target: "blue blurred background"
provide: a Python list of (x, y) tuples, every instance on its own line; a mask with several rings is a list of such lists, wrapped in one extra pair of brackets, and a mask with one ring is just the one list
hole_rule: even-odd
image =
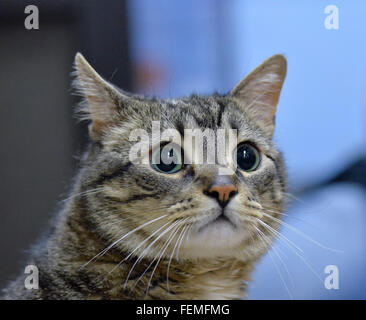
[[(63, 0), (57, 1), (33, 0), (40, 10), (40, 30), (34, 31), (24, 30), (24, 8), (28, 0), (5, 0), (0, 3), (0, 146), (3, 151), (0, 161), (0, 209), (2, 221), (0, 228), (0, 286), (23, 268), (24, 251), (36, 239), (56, 208), (55, 204), (67, 194), (71, 178), (76, 173), (77, 161), (73, 157), (83, 150), (87, 139), (86, 126), (72, 119), (74, 100), (70, 95), (70, 71), (75, 53), (80, 50), (100, 74), (125, 90), (163, 97), (171, 98), (198, 93), (226, 93), (252, 69), (272, 54), (281, 53), (288, 58), (288, 73), (278, 108), (275, 142), (284, 153), (288, 167), (290, 189), (288, 211), (281, 233), (299, 248), (290, 248), (285, 238), (279, 238), (272, 249), (260, 262), (254, 274), (249, 293), (249, 299), (366, 299), (366, 257), (364, 248), (366, 244), (366, 134), (366, 42), (364, 38), (366, 27), (366, 2), (362, 0), (345, 1), (267, 0), (188, 0), (182, 1), (160, 0)], [(327, 265), (336, 265), (339, 271), (339, 290), (327, 290), (323, 282), (328, 275), (323, 271)], [(339, 30), (325, 29), (325, 7), (331, 4), (339, 8)]]

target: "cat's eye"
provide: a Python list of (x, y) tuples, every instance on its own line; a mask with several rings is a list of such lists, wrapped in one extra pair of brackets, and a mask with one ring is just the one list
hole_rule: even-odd
[(168, 174), (172, 174), (180, 171), (183, 167), (183, 153), (180, 147), (176, 145), (168, 144), (169, 145), (162, 146), (152, 151), (151, 158), (151, 165), (153, 169), (160, 172)]
[(257, 169), (260, 163), (260, 155), (258, 150), (252, 145), (248, 143), (242, 143), (237, 146), (237, 147), (234, 153), (234, 158), (236, 163), (239, 168), (247, 172), (253, 171)]

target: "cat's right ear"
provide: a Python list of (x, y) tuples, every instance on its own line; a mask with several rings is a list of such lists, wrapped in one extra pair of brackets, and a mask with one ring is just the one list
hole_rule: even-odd
[(90, 120), (89, 133), (92, 140), (97, 141), (101, 140), (103, 134), (107, 128), (115, 123), (121, 115), (122, 101), (130, 99), (122, 93), (116, 88), (101, 77), (92, 67), (80, 53), (77, 53), (75, 57), (75, 61), (74, 65), (76, 78), (73, 83), (73, 86), (77, 93), (83, 97), (83, 101), (78, 112), (82, 120)]
[(287, 64), (286, 59), (283, 55), (274, 55), (266, 60), (236, 85), (230, 94), (238, 103), (240, 107), (247, 111), (258, 124), (272, 137), (277, 106), (280, 96), (281, 91), (286, 75)]

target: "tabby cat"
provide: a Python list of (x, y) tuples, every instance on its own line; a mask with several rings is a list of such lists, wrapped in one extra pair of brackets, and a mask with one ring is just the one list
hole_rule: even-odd
[[(142, 97), (126, 93), (103, 79), (89, 64), (79, 52), (75, 57), (76, 88), (84, 97), (81, 110), (82, 118), (89, 121), (90, 144), (81, 161), (81, 168), (75, 180), (70, 196), (55, 219), (48, 237), (34, 248), (28, 262), (39, 269), (39, 289), (26, 289), (24, 283), (26, 275), (22, 274), (5, 288), (3, 298), (8, 299), (240, 299), (246, 296), (247, 286), (254, 265), (270, 246), (278, 229), (285, 202), (286, 175), (283, 158), (272, 142), (276, 109), (286, 72), (286, 59), (281, 55), (272, 56), (255, 69), (226, 95), (193, 96), (173, 100)], [(237, 133), (237, 144), (225, 154), (224, 162), (186, 162), (186, 150), (178, 144), (165, 149), (166, 141), (154, 147), (150, 143), (147, 155), (149, 161), (131, 161), (130, 150), (137, 144), (129, 136), (138, 129), (151, 135), (153, 121), (160, 121), (160, 130), (175, 129), (184, 141), (186, 129), (212, 130), (216, 134), (219, 129), (234, 129)], [(219, 172), (222, 168), (231, 168), (226, 175)], [(158, 161), (165, 158), (174, 160), (168, 162)]]

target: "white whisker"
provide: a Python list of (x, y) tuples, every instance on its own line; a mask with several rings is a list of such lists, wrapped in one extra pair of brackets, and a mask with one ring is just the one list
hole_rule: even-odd
[[(181, 238), (184, 234), (185, 229), (189, 226), (187, 225), (185, 225), (182, 229), (177, 239), (173, 249), (168, 263), (167, 272), (167, 287), (168, 293), (170, 292), (169, 285), (169, 273), (170, 267), (174, 253)], [(188, 219), (187, 217), (186, 221)]]
[(145, 295), (147, 295), (149, 290), (151, 281), (156, 270), (166, 250), (173, 239), (181, 226), (182, 226), (184, 222), (182, 222), (179, 224), (171, 231), (172, 233), (168, 239), (167, 239), (166, 243), (163, 248), (160, 254), (160, 256), (156, 263), (154, 268), (151, 274), (146, 288), (146, 292)]
[(285, 226), (299, 235), (311, 242), (326, 250), (328, 250), (334, 252), (342, 253), (342, 251), (337, 249), (330, 248), (311, 238), (307, 235), (301, 231), (285, 222), (270, 215), (262, 211), (261, 212), (262, 214), (267, 217), (284, 226)]
[[(316, 277), (317, 278), (319, 279), (322, 284), (323, 282), (323, 281), (320, 276), (314, 269), (309, 262), (290, 245), (289, 244), (289, 243), (285, 241), (281, 238), (280, 238), (293, 253), (302, 260), (302, 261)], [(270, 229), (268, 229), (269, 231), (273, 233), (274, 232)]]
[[(173, 228), (176, 224), (180, 222), (181, 221), (176, 221), (176, 222), (172, 224), (168, 227), (156, 238), (151, 242), (147, 248), (143, 250), (143, 251), (131, 268), (128, 274), (124, 284), (124, 289), (126, 288), (128, 280), (132, 272), (139, 261), (143, 260), (142, 259), (154, 244), (155, 243), (165, 234)], [(135, 287), (137, 283), (142, 277), (146, 272), (146, 268), (145, 271), (145, 273), (135, 282), (134, 287)], [(150, 267), (152, 263), (151, 263), (148, 268)]]
[(103, 187), (99, 187), (94, 189), (88, 190), (78, 193), (72, 195), (65, 199), (61, 200), (61, 203), (66, 202), (74, 198), (83, 196), (87, 195), (96, 194), (102, 191), (103, 189)]
[(181, 248), (184, 241), (184, 238), (187, 234), (188, 236), (189, 231), (192, 227), (193, 226), (188, 226), (188, 227), (184, 232), (181, 239), (177, 249), (176, 258), (176, 260), (179, 260), (179, 253)]
[[(293, 296), (286, 283), (285, 279), (284, 279), (282, 274), (270, 251), (268, 251), (268, 253), (275, 267), (286, 290), (290, 297), (290, 299), (293, 299)], [(253, 226), (257, 231), (259, 236), (263, 241), (267, 243), (268, 246), (271, 246), (271, 242), (269, 241), (267, 236), (259, 229), (255, 226), (253, 224)], [(279, 260), (282, 261), (282, 259)], [(280, 258), (279, 255), (278, 257)]]
[(135, 252), (147, 241), (150, 239), (158, 232), (163, 228), (169, 224), (171, 223), (169, 222), (160, 227), (149, 236), (143, 241), (130, 253), (114, 267), (108, 274), (108, 275), (114, 271), (117, 268), (124, 262), (130, 258), (133, 254)]
[(81, 268), (83, 268), (93, 261), (104, 255), (113, 247), (127, 237), (137, 231), (152, 223), (157, 221), (167, 216), (167, 214), (166, 214), (159, 217), (149, 221), (141, 225), (130, 231), (107, 247), (91, 259), (88, 262), (81, 266)]
[[(302, 250), (299, 248), (293, 243), (284, 236), (281, 233), (274, 229), (270, 226), (259, 219), (257, 219), (267, 230), (272, 231), (270, 230), (274, 231), (272, 233), (277, 236), (282, 237), (291, 243), (292, 245), (300, 250)], [(278, 257), (280, 261), (285, 269), (289, 277), (293, 287), (294, 287), (294, 284), (293, 279), (286, 264), (284, 262), (280, 255), (275, 247), (276, 246), (271, 246), (275, 253)], [(278, 250), (278, 251), (285, 255), (279, 247)]]
[(295, 248), (299, 251), (303, 253), (304, 253), (302, 249), (300, 248), (290, 240), (278, 231), (273, 228), (272, 227), (261, 220), (257, 218), (257, 221), (261, 224), (266, 228), (270, 230), (276, 235), (281, 238), (282, 238), (287, 242), (289, 243)]

